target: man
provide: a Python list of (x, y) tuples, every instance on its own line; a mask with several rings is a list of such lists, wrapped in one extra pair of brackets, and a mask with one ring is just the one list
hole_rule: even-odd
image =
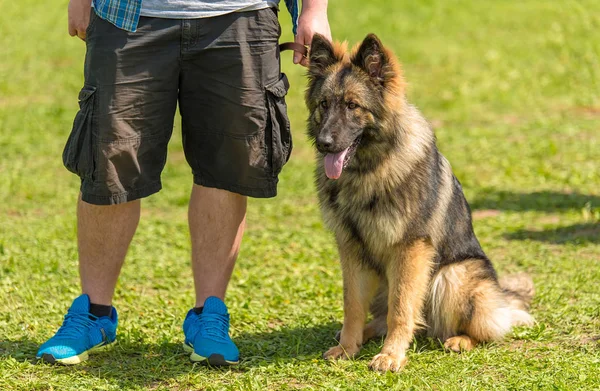
[[(140, 199), (161, 190), (160, 175), (166, 159), (167, 144), (172, 132), (175, 109), (178, 102), (182, 118), (183, 141), (186, 158), (192, 169), (194, 182), (189, 207), (189, 223), (192, 245), (192, 266), (196, 295), (195, 307), (189, 311), (184, 322), (185, 346), (194, 362), (207, 361), (214, 365), (229, 365), (239, 363), (239, 351), (229, 336), (229, 314), (223, 301), (244, 231), (247, 197), (272, 197), (276, 195), (277, 175), (291, 153), (291, 139), (284, 99), (289, 84), (280, 70), (278, 43), (280, 31), (276, 10), (278, 0), (117, 0), (93, 1), (94, 10), (90, 10), (90, 0), (71, 0), (69, 4), (69, 33), (86, 41), (85, 82), (79, 96), (80, 108), (63, 154), (64, 165), (81, 177), (81, 191), (77, 207), (79, 268), (83, 295), (75, 299), (56, 334), (39, 348), (37, 357), (51, 363), (76, 364), (86, 359), (91, 350), (115, 341), (118, 319), (112, 300), (119, 273), (140, 217)], [(294, 20), (295, 42), (308, 45), (315, 32), (330, 36), (326, 12), (328, 0), (304, 0), (299, 20)], [(308, 64), (300, 53), (294, 53), (294, 63)], [(288, 8), (297, 16), (297, 5), (291, 0)]]

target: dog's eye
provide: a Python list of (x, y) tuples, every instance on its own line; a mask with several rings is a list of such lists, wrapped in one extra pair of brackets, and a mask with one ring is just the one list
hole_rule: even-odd
[(357, 108), (359, 106), (354, 102), (350, 102), (347, 104), (347, 108), (351, 110), (353, 110)]
[(320, 106), (324, 109), (327, 109), (328, 108), (328, 104), (326, 100), (324, 100), (320, 102)]

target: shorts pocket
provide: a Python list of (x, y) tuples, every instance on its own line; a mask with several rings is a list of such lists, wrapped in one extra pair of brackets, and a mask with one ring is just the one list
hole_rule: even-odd
[(90, 86), (84, 86), (79, 95), (79, 103), (80, 109), (75, 118), (72, 130), (63, 151), (63, 163), (68, 170), (78, 175), (82, 178), (91, 178), (94, 172), (94, 168), (92, 122), (94, 103), (94, 95), (97, 88)]
[(96, 14), (95, 9), (93, 6), (90, 11), (90, 17), (88, 25), (86, 29), (86, 38), (90, 33), (98, 17)]
[(278, 13), (278, 9), (275, 7), (271, 7), (258, 11), (265, 14), (266, 14), (270, 21), (276, 25), (279, 26)]
[(278, 81), (266, 87), (267, 113), (267, 124), (266, 135), (267, 145), (270, 150), (269, 156), (273, 175), (278, 175), (284, 165), (289, 159), (292, 149), (292, 138), (290, 128), (290, 122), (287, 113), (287, 106), (285, 101), (285, 97), (289, 88), (289, 83), (286, 75), (282, 73)]

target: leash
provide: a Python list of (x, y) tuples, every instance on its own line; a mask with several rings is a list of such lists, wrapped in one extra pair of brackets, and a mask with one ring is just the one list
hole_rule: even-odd
[(279, 45), (280, 51), (293, 50), (293, 51), (301, 53), (303, 57), (307, 58), (309, 49), (307, 45), (303, 45), (299, 43), (291, 42), (286, 42)]

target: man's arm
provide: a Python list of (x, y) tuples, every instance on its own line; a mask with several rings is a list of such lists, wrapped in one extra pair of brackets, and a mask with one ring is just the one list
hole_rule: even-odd
[(91, 0), (70, 0), (68, 7), (68, 27), (69, 35), (76, 36), (85, 41), (87, 28), (89, 24), (91, 5)]
[[(327, 15), (327, 10), (328, 0), (302, 0), (302, 10), (299, 17), (297, 34), (295, 37), (295, 42), (304, 45), (310, 45), (312, 38), (315, 33), (318, 33), (326, 37), (331, 40), (331, 33)], [(308, 66), (308, 59), (303, 57), (299, 52), (294, 52), (293, 62), (297, 64), (299, 63), (304, 66)]]

